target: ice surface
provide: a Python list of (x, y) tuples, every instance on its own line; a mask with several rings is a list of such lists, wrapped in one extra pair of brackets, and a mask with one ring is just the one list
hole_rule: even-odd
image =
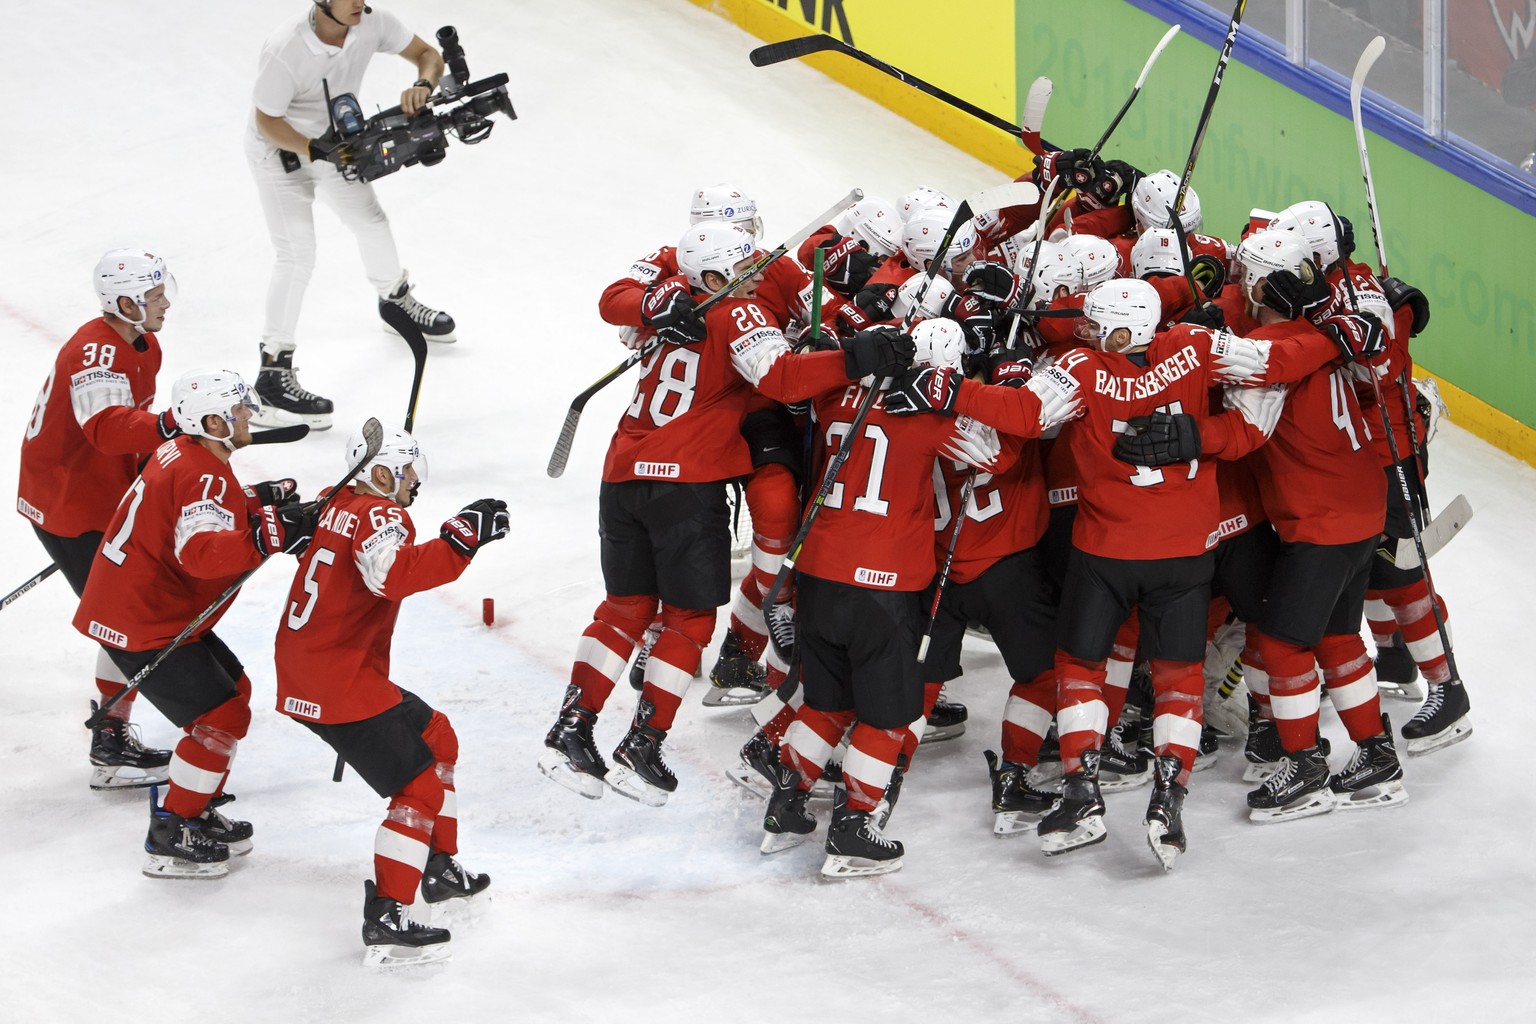
[[(1449, 425), (1436, 443), (1433, 494), (1468, 493), (1478, 518), (1434, 566), (1450, 605), (1478, 731), (1467, 743), (1407, 764), (1408, 806), (1258, 829), (1247, 823), (1237, 755), (1195, 778), (1186, 813), (1190, 851), (1166, 877), (1143, 843), (1143, 792), (1109, 797), (1108, 842), (1055, 861), (1042, 858), (1032, 837), (993, 839), (981, 750), (994, 745), (1007, 681), (995, 651), (972, 649), (952, 694), (972, 707), (966, 736), (921, 752), (889, 831), (909, 849), (900, 874), (838, 884), (819, 882), (816, 843), (767, 859), (757, 853), (761, 807), (720, 774), (750, 730), (746, 711), (705, 712), (691, 694), (668, 749), (681, 787), (665, 808), (582, 799), (541, 779), (534, 764), (563, 688), (576, 638), (601, 595), (594, 510), (602, 452), (629, 390), (619, 383), (590, 402), (566, 477), (550, 482), (542, 472), (569, 398), (625, 355), (594, 310), (599, 289), (645, 252), (678, 238), (690, 189), (728, 178), (753, 192), (777, 240), (853, 185), (891, 199), (922, 183), (963, 196), (1000, 176), (801, 65), (754, 70), (745, 57), (754, 40), (684, 0), (460, 1), (451, 11), (475, 74), (508, 70), (519, 117), (477, 150), (454, 144), (441, 167), (406, 169), (378, 186), (422, 298), (458, 318), (460, 344), (432, 350), (417, 425), (433, 471), (414, 516), (427, 535), (464, 501), (491, 494), (511, 500), (516, 539), (487, 550), (457, 584), (406, 602), (396, 639), (394, 677), (452, 716), (463, 747), (458, 774), (465, 865), (494, 875), (494, 905), (457, 931), (450, 965), (384, 977), (360, 967), (360, 902), (382, 804), (355, 776), (330, 784), (331, 751), (272, 709), (271, 639), (291, 572), (285, 559), (257, 574), (220, 629), (256, 683), (256, 718), (233, 771), (234, 813), (256, 822), (256, 848), (222, 882), (174, 884), (141, 877), (144, 796), (88, 792), (84, 719), (93, 651), (68, 625), (74, 602), (56, 577), (0, 615), (4, 668), (0, 696), (0, 865), (9, 911), (0, 950), (0, 1021), (84, 1021), (193, 1012), (228, 1020), (594, 1020), (940, 1019), (1269, 1021), (1486, 1019), (1527, 1006), (1536, 918), (1530, 779), (1498, 772), (1530, 761), (1529, 655), (1536, 472)], [(240, 147), (259, 40), (303, 4), (33, 3), (11, 4), (3, 75), (13, 123), (3, 174), (0, 316), (11, 384), (1, 397), (0, 479), (14, 482), (18, 436), (55, 350), (94, 309), (87, 271), (109, 246), (142, 244), (168, 257), (182, 290), (163, 336), (162, 398), (182, 370), (223, 364), (253, 375), (270, 251)], [(242, 451), (235, 468), (247, 480), (294, 474), (308, 493), (338, 475), (345, 438), (367, 416), (402, 417), (410, 377), (406, 347), (381, 331), (350, 239), (327, 211), (317, 214), (322, 253), (300, 327), (303, 382), (337, 401), (339, 428), (293, 446)], [(23, 518), (0, 526), (5, 591), (46, 563)], [(396, 58), (377, 58), (363, 100), (385, 106), (416, 74)], [(388, 5), (427, 39), (445, 17), (442, 6), (416, 1)], [(622, 686), (598, 729), (605, 748), (618, 741), (634, 699)], [(172, 727), (141, 704), (146, 739), (171, 746)], [(1385, 216), (1410, 216), (1411, 200), (1381, 182)], [(1341, 761), (1350, 748), (1332, 717), (1325, 721)], [(479, 624), (485, 596), (496, 598), (496, 627)]]

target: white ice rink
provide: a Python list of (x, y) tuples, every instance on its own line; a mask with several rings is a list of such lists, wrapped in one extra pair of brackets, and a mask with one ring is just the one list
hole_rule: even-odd
[[(542, 779), (534, 764), (564, 687), (575, 642), (600, 597), (595, 503), (602, 453), (630, 389), (618, 383), (591, 401), (565, 478), (549, 481), (543, 470), (568, 400), (625, 355), (595, 311), (598, 292), (639, 256), (681, 234), (691, 188), (729, 178), (756, 195), (774, 242), (853, 186), (892, 198), (921, 183), (964, 195), (1002, 176), (803, 66), (753, 70), (748, 36), (684, 0), (466, 0), (450, 5), (384, 1), (424, 38), (451, 20), (477, 77), (506, 69), (519, 116), (476, 150), (454, 143), (440, 167), (406, 169), (378, 186), (422, 298), (458, 319), (460, 343), (431, 350), (417, 425), (432, 471), (413, 515), (425, 535), (464, 502), (490, 494), (512, 503), (514, 538), (485, 551), (457, 584), (406, 602), (395, 641), (394, 678), (449, 714), (459, 735), (463, 863), (494, 876), (492, 905), (456, 930), (452, 963), (415, 972), (371, 973), (360, 966), (360, 900), (383, 803), (353, 775), (333, 786), (330, 749), (273, 710), (272, 637), (293, 564), (284, 557), (255, 576), (219, 629), (255, 681), (255, 717), (230, 779), (257, 843), (221, 883), (151, 881), (141, 875), (145, 796), (89, 792), (84, 719), (94, 650), (68, 625), (75, 603), (58, 577), (0, 614), (0, 907), (0, 1021), (550, 1021), (985, 1020), (1380, 1021), (1528, 1019), (1536, 934), (1529, 655), (1536, 471), (1449, 425), (1436, 442), (1431, 488), (1437, 505), (1465, 491), (1478, 518), (1434, 566), (1451, 615), (1477, 730), (1468, 743), (1407, 763), (1408, 806), (1260, 828), (1247, 823), (1239, 751), (1195, 778), (1186, 811), (1190, 851), (1166, 877), (1143, 844), (1144, 791), (1110, 796), (1106, 844), (1047, 862), (1033, 838), (993, 839), (982, 750), (995, 744), (1007, 682), (996, 652), (973, 649), (952, 692), (972, 709), (966, 735), (921, 751), (889, 831), (908, 845), (904, 870), (885, 878), (822, 884), (816, 844), (766, 859), (757, 852), (761, 807), (720, 775), (751, 728), (745, 711), (705, 711), (691, 694), (667, 748), (681, 786), (666, 808), (582, 800)], [(270, 251), (241, 146), (260, 39), (306, 4), (18, 2), (7, 5), (0, 315), (9, 385), (0, 393), (0, 480), (12, 488), (22, 427), (56, 350), (95, 309), (88, 271), (106, 248), (139, 244), (167, 256), (181, 289), (162, 336), (161, 403), (183, 370), (222, 365), (253, 375)], [(340, 475), (344, 439), (366, 416), (402, 417), (411, 368), (404, 344), (381, 331), (350, 237), (320, 211), (321, 260), (302, 315), (298, 361), (305, 385), (336, 400), (338, 428), (296, 445), (246, 450), (234, 462), (244, 480), (296, 475), (306, 495)], [(0, 519), (1, 593), (47, 563), (25, 519)], [(386, 106), (416, 74), (401, 60), (376, 57), (362, 99)], [(619, 740), (634, 700), (622, 684), (598, 729), (605, 750)], [(135, 713), (152, 745), (173, 746), (175, 731), (144, 701)], [(1389, 214), (1411, 204), (1378, 181)], [(496, 599), (495, 628), (480, 624), (482, 598)], [(1350, 749), (1330, 714), (1336, 762)], [(1399, 726), (1413, 709), (1386, 705)]]

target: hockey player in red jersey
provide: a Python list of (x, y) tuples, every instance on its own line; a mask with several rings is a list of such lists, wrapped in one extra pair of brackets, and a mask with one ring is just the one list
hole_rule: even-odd
[[(175, 283), (162, 258), (138, 249), (115, 249), (105, 254), (94, 267), (94, 286), (103, 315), (84, 324), (61, 348), (41, 388), (22, 440), (17, 510), (31, 521), (34, 532), (77, 596), (82, 593), (93, 560), (118, 501), (136, 477), (139, 460), (179, 432), (171, 412), (151, 413), (161, 353), (157, 335), (176, 296)], [(121, 699), (91, 736), (92, 789), (145, 786), (165, 781), (171, 751), (144, 748), (129, 721), (134, 695)], [(97, 650), (95, 684), (102, 699), (112, 698), (127, 682), (104, 650)]]
[[(663, 341), (643, 363), (633, 397), (609, 446), (599, 498), (599, 524), (606, 595), (583, 634), (560, 715), (548, 735), (540, 767), (548, 777), (589, 798), (601, 797), (605, 784), (628, 797), (659, 806), (676, 787), (676, 779), (661, 757), (661, 747), (715, 625), (715, 609), (729, 597), (729, 546), (725, 483), (751, 470), (751, 454), (739, 428), (753, 389), (779, 401), (797, 401), (873, 372), (893, 372), (911, 358), (911, 341), (886, 328), (863, 332), (841, 342), (843, 351), (792, 355), (783, 334), (753, 296), (762, 278), (755, 274), (705, 315), (701, 334), (680, 327), (662, 332)], [(732, 224), (702, 223), (688, 230), (678, 245), (677, 262), (684, 275), (657, 284), (692, 301), (750, 271), (760, 255), (751, 234)], [(613, 754), (617, 764), (610, 772), (595, 747), (591, 731), (630, 655), (659, 610), (662, 629), (645, 667), (644, 683), (632, 726)]]
[[(234, 451), (250, 443), (251, 395), (239, 374), (221, 371), (193, 371), (175, 381), (170, 405), (182, 435), (160, 445), (121, 500), (94, 560), (73, 625), (82, 633), (98, 641), (128, 679), (145, 668), (238, 577), (278, 551), (300, 553), (315, 528), (315, 509), (294, 500), (291, 481), (270, 481), (244, 489), (228, 464)], [(217, 810), (236, 749), (249, 726), (251, 683), (238, 659), (212, 631), (230, 605), (214, 610), (182, 644), (174, 648), (140, 684), (140, 693), (186, 735), (177, 745), (169, 766), (169, 787), (163, 807), (153, 786), (144, 873), (152, 877), (223, 877), (229, 852), (247, 853), (253, 831), (249, 823), (230, 820)]]
[[(480, 547), (506, 536), (509, 526), (505, 502), (486, 498), (473, 502), (443, 524), (437, 537), (419, 543), (408, 510), (428, 472), (419, 447), (410, 433), (390, 430), (376, 455), (324, 510), (312, 541), (299, 560), (276, 637), (277, 709), (304, 725), (331, 746), (390, 807), (374, 838), (374, 879), (365, 883), (363, 938), (370, 964), (417, 963), (446, 958), (449, 931), (412, 921), (405, 915), (419, 888), (429, 906), (471, 898), (490, 886), (489, 876), (467, 871), (458, 863), (458, 819), (454, 778), (459, 742), (447, 716), (389, 679), (391, 642), (402, 599), (458, 579)], [(356, 465), (368, 448), (360, 432), (351, 439), (346, 465)]]

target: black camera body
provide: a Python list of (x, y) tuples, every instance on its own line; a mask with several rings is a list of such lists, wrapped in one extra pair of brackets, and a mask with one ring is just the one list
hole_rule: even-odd
[(397, 105), (364, 119), (359, 105), (351, 93), (328, 99), (332, 123), (327, 140), (341, 143), (335, 152), (344, 156), (334, 160), (344, 178), (368, 182), (415, 164), (433, 166), (445, 158), (449, 136), (471, 146), (486, 139), (494, 126), (491, 117), (498, 112), (515, 121), (516, 115), (507, 92), (508, 74), (502, 73), (470, 83), (467, 64), (454, 27), (445, 25), (436, 32), (448, 70), (426, 107), (408, 116)]

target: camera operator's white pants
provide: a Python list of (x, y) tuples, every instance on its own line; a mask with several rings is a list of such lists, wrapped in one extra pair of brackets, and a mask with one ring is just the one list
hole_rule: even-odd
[(269, 284), (261, 346), (264, 355), (273, 356), (296, 348), (295, 333), (304, 295), (315, 265), (316, 241), (312, 210), (316, 194), (332, 208), (355, 237), (367, 277), (381, 298), (397, 288), (403, 273), (389, 223), (371, 184), (344, 180), (334, 165), (324, 162), (312, 163), (301, 157), (301, 168), (286, 174), (276, 151), (269, 156), (251, 161), (251, 167), (277, 258)]

